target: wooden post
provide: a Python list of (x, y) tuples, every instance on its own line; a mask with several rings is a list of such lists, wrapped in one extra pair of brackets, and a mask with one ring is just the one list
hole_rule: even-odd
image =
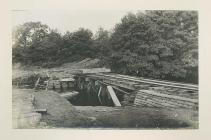
[(101, 85), (98, 93), (98, 97), (99, 101), (101, 104), (102, 106), (102, 100), (101, 102), (100, 96), (102, 88)]
[(112, 87), (111, 86), (107, 86), (108, 91), (115, 106), (121, 106), (121, 105)]
[(53, 90), (55, 90), (55, 86), (53, 81)]
[(61, 93), (63, 90), (63, 86), (61, 80), (60, 82), (60, 89)]
[(36, 89), (39, 83), (40, 79), (40, 77), (39, 77), (35, 84), (34, 90), (35, 89)]
[(48, 90), (49, 80), (47, 80), (46, 83), (46, 92)]

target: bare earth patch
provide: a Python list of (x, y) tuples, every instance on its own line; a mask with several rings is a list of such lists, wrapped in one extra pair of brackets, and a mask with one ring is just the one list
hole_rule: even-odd
[[(173, 128), (177, 129), (192, 128), (198, 128), (197, 119), (197, 112), (189, 110), (179, 109), (181, 110), (171, 110), (155, 108), (137, 107), (116, 107), (94, 106), (73, 106), (70, 102), (63, 98), (57, 93), (52, 91), (35, 91), (31, 89), (13, 89), (13, 95), (19, 94), (19, 98), (17, 101), (17, 97), (13, 96), (13, 102), (20, 103), (24, 100), (28, 103), (30, 95), (34, 95), (35, 97), (34, 107), (31, 107), (30, 112), (33, 112), (32, 114), (40, 114), (34, 112), (34, 109), (47, 109), (47, 113), (42, 114), (42, 117), (33, 122), (32, 125), (27, 124), (31, 124), (29, 121), (25, 121), (28, 126), (23, 126), (20, 128), (121, 128), (156, 129), (164, 129)], [(17, 107), (19, 107), (19, 110), (23, 110), (27, 106), (17, 106), (13, 106), (13, 111), (17, 110)], [(19, 112), (23, 114), (23, 112)], [(46, 124), (43, 126), (42, 124)]]

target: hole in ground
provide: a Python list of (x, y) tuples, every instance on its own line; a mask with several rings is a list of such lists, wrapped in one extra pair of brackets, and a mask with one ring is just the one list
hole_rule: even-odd
[[(101, 103), (98, 97), (95, 93), (79, 92), (80, 93), (76, 96), (70, 99), (67, 100), (72, 104), (76, 106), (114, 106), (113, 102), (110, 96), (109, 95), (105, 95), (100, 97), (101, 101)], [(117, 99), (118, 98), (120, 102), (124, 100), (123, 95), (117, 95)]]

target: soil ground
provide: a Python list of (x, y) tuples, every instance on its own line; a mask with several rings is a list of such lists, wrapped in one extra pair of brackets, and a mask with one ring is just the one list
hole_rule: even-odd
[[(74, 106), (67, 100), (59, 95), (58, 93), (50, 91), (35, 91), (31, 89), (13, 89), (13, 94), (17, 93), (21, 98), (26, 100), (29, 95), (34, 95), (35, 97), (34, 109), (47, 109), (47, 113), (42, 114), (42, 118), (38, 121), (45, 125), (43, 126), (36, 122), (37, 125), (32, 125), (34, 126), (30, 128), (121, 128), (143, 129), (164, 129), (173, 128), (177, 129), (194, 128), (198, 128), (197, 119), (197, 112), (189, 110), (169, 110), (156, 108), (138, 107), (130, 106), (132, 107), (117, 107), (95, 106)], [(18, 106), (21, 109), (27, 106)], [(17, 109), (17, 106), (13, 108), (13, 110)], [(34, 112), (33, 107), (31, 112)]]

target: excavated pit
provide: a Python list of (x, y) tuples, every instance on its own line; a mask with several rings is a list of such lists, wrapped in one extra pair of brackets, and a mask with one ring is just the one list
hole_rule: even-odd
[[(109, 95), (102, 97), (101, 98), (101, 103), (100, 101), (97, 95), (97, 94), (85, 92), (79, 91), (79, 94), (76, 96), (70, 99), (67, 100), (73, 105), (78, 106), (114, 106), (114, 104)], [(119, 94), (118, 96), (117, 94), (117, 98), (118, 98), (120, 102), (124, 101), (124, 95)]]

